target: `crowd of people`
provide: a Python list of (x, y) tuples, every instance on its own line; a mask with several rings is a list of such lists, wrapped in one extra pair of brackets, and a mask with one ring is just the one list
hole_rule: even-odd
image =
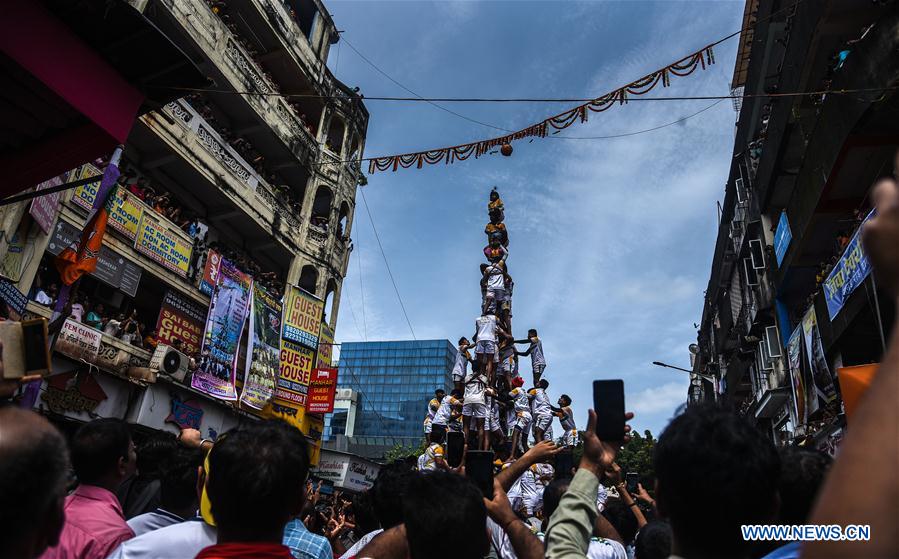
[[(211, 442), (192, 429), (183, 429), (179, 437), (160, 435), (136, 443), (128, 424), (116, 419), (97, 419), (83, 425), (68, 441), (45, 417), (8, 402), (18, 383), (5, 379), (0, 385), (0, 554), (9, 559), (71, 557), (82, 559), (187, 558), (444, 559), (626, 558), (742, 558), (896, 557), (899, 553), (899, 480), (895, 475), (899, 450), (899, 330), (894, 331), (876, 377), (855, 413), (836, 461), (810, 447), (777, 447), (743, 416), (719, 404), (691, 404), (673, 418), (653, 448), (654, 487), (630, 490), (615, 462), (623, 441), (600, 440), (596, 414), (591, 409), (579, 445), (582, 455), (576, 469), (565, 457), (565, 447), (540, 439), (519, 456), (502, 456), (494, 471), (492, 496), (475, 483), (466, 470), (468, 453), (481, 446), (473, 435), (458, 466), (435, 456), (435, 468), (417, 468), (417, 459), (400, 460), (384, 465), (370, 490), (352, 495), (322, 496), (321, 485), (309, 485), (310, 457), (307, 440), (298, 430), (281, 421), (247, 421)], [(899, 186), (894, 182), (880, 183), (872, 195), (879, 213), (864, 226), (864, 247), (883, 289), (899, 302)], [(869, 541), (746, 541), (741, 525), (870, 525)]]

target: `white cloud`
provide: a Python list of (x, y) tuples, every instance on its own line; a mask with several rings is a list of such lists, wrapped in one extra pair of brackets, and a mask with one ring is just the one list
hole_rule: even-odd
[(672, 416), (677, 408), (686, 402), (688, 382), (668, 382), (664, 384), (639, 391), (633, 396), (629, 395), (626, 401), (628, 409), (634, 412), (638, 423), (641, 414), (657, 414), (665, 412)]

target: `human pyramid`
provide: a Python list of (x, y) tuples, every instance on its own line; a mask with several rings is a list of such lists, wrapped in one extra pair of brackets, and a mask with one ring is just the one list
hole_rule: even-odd
[[(490, 193), (487, 209), (489, 220), (484, 230), (489, 244), (482, 250), (487, 262), (480, 264), (481, 314), (475, 321), (476, 331), (471, 341), (463, 336), (458, 340), (458, 352), (452, 373), (454, 386), (448, 396), (442, 388), (435, 390), (435, 397), (429, 403), (423, 426), (429, 447), (419, 458), (419, 469), (434, 469), (444, 454), (447, 431), (460, 431), (465, 434), (469, 449), (486, 450), (493, 449), (498, 459), (504, 461), (520, 457), (529, 447), (528, 440), (532, 430), (535, 443), (544, 440), (553, 441), (552, 421), (554, 416), (559, 418), (563, 430), (562, 445), (573, 446), (577, 444), (578, 436), (571, 408), (571, 398), (564, 394), (559, 397), (557, 407), (551, 405), (547, 391), (549, 383), (543, 376), (546, 365), (542, 342), (535, 328), (529, 329), (527, 339), (516, 340), (512, 335), (512, 295), (514, 283), (508, 269), (509, 237), (504, 218), (504, 205), (495, 186)], [(524, 379), (519, 373), (519, 356), (531, 357), (533, 388), (524, 390)], [(529, 344), (524, 351), (519, 351), (515, 344)]]

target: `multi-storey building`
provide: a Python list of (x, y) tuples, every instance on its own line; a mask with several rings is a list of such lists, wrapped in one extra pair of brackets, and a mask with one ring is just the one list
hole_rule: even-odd
[(442, 388), (448, 391), (452, 388), (452, 370), (457, 351), (450, 341), (443, 339), (345, 343), (341, 345), (338, 382), (339, 387), (352, 389), (358, 396), (353, 436), (344, 440), (332, 441), (324, 447), (353, 452), (368, 457), (381, 457), (385, 451), (395, 446), (418, 447), (424, 440), (423, 423), (429, 400), (434, 397), (435, 389)]
[[(209, 78), (209, 87), (187, 91), (154, 82), (154, 87), (177, 94), (178, 98), (143, 115), (134, 123), (123, 152), (120, 195), (96, 273), (82, 279), (79, 294), (111, 315), (134, 312), (146, 335), (155, 326), (165, 301), (177, 300), (184, 313), (204, 317), (211, 300), (202, 285), (204, 265), (210, 250), (235, 262), (241, 270), (272, 286), (295, 285), (325, 301), (323, 323), (335, 328), (341, 289), (352, 245), (350, 238), (368, 117), (360, 96), (335, 78), (326, 65), (330, 47), (339, 37), (333, 21), (319, 0), (157, 0), (129, 0), (130, 4)], [(26, 201), (1, 209), (3, 272), (13, 289), (28, 297), (27, 313), (49, 317), (51, 309), (32, 300), (57, 280), (52, 257), (73, 240), (84, 224), (97, 183), (41, 199), (39, 208)], [(96, 366), (107, 374), (95, 375), (108, 397), (90, 412), (100, 415), (133, 416), (134, 391), (158, 390), (168, 400), (163, 377), (134, 378), (150, 359), (150, 352), (103, 333)], [(212, 408), (237, 421), (241, 411), (177, 386), (177, 399)], [(55, 182), (100, 175), (103, 162), (87, 162)], [(57, 356), (61, 370), (81, 370), (70, 360)], [(89, 414), (56, 408), (82, 420)]]
[[(878, 291), (853, 238), (870, 207), (869, 192), (877, 177), (894, 173), (894, 158), (899, 142), (899, 100), (894, 89), (899, 75), (895, 32), (899, 7), (893, 2), (792, 2), (772, 0), (747, 0), (732, 87), (738, 96), (734, 152), (720, 215), (720, 223), (699, 333), (690, 401), (718, 398), (731, 402), (781, 444), (802, 442), (832, 449), (846, 423), (837, 373), (847, 367), (876, 363), (882, 355), (884, 336), (895, 320), (891, 302)], [(818, 93), (830, 90), (846, 90), (852, 93)]]

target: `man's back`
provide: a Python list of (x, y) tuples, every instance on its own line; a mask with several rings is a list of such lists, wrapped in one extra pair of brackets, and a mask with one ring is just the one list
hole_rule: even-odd
[(57, 546), (48, 550), (42, 555), (42, 559), (105, 559), (118, 545), (134, 536), (133, 532), (126, 522), (119, 503), (115, 495), (106, 489), (95, 486), (82, 484), (71, 496), (67, 497), (65, 506), (66, 522)]
[(216, 529), (199, 519), (194, 519), (152, 531), (124, 542), (107, 559), (161, 559), (192, 558), (204, 548), (214, 544), (216, 540)]

